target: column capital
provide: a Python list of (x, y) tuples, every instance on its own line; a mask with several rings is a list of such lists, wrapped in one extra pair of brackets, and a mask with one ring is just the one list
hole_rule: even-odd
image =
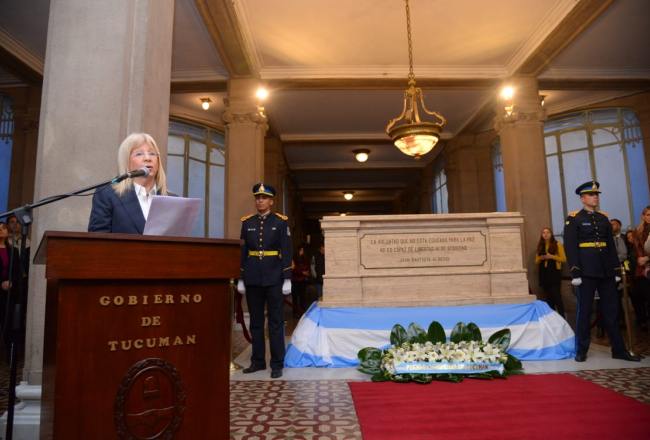
[[(232, 124), (254, 124), (263, 126), (265, 130), (268, 128), (267, 118), (264, 112), (261, 108), (255, 111), (245, 112), (234, 112), (231, 108), (227, 107), (222, 116), (223, 122), (228, 126)], [(228, 102), (226, 104), (228, 107)]]
[(514, 125), (520, 122), (530, 123), (531, 122), (544, 122), (547, 117), (546, 112), (542, 107), (535, 111), (524, 112), (519, 110), (516, 106), (513, 106), (512, 113), (508, 114), (504, 113), (500, 108), (495, 117), (493, 126), (495, 131), (499, 132), (504, 128), (510, 125)]

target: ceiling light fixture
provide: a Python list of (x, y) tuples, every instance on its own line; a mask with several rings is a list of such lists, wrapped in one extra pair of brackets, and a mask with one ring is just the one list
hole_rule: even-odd
[(353, 150), (354, 156), (357, 161), (362, 163), (367, 161), (368, 160), (370, 151), (367, 149), (355, 149), (357, 150)]
[(344, 195), (344, 199), (348, 201), (353, 199), (354, 195), (354, 192), (352, 191), (347, 191), (343, 193)]
[(210, 103), (212, 102), (210, 98), (202, 98), (200, 99), (201, 103), (201, 107), (205, 110), (207, 111), (210, 107)]
[(347, 213), (343, 212), (342, 212), (338, 215), (341, 216), (347, 216)]
[[(446, 119), (437, 112), (428, 110), (424, 103), (422, 90), (416, 86), (415, 76), (413, 70), (413, 62), (410, 13), (409, 0), (405, 0), (406, 9), (409, 64), (408, 87), (405, 91), (402, 113), (396, 118), (390, 120), (386, 127), (386, 132), (391, 138), (397, 148), (404, 153), (418, 159), (432, 150), (439, 140), (441, 129), (446, 123)], [(431, 121), (423, 121), (420, 116), (421, 112), (436, 118)]]
[(263, 101), (267, 99), (269, 95), (269, 90), (264, 87), (259, 86), (256, 92), (256, 97), (261, 101)]

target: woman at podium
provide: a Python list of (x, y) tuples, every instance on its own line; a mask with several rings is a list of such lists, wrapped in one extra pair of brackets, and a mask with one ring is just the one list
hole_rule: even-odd
[(160, 151), (154, 139), (146, 133), (132, 133), (121, 144), (118, 150), (118, 168), (121, 175), (128, 173), (134, 177), (128, 177), (118, 183), (112, 184), (97, 190), (93, 196), (92, 207), (88, 227), (88, 232), (103, 232), (137, 234), (142, 234), (152, 201), (153, 195), (168, 195), (166, 177), (160, 162)]

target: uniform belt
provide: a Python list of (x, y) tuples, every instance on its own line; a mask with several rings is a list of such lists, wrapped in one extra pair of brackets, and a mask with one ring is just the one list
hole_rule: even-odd
[(249, 250), (248, 255), (250, 256), (262, 258), (262, 257), (271, 256), (278, 256), (279, 252), (276, 250), (259, 250), (257, 251)]
[(605, 242), (582, 242), (584, 243), (579, 243), (579, 247), (582, 248), (598, 248), (607, 247), (607, 243)]

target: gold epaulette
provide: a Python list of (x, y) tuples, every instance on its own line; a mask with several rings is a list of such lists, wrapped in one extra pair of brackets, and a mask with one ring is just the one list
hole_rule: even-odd
[(605, 216), (605, 217), (609, 217), (607, 212), (603, 211), (596, 211), (599, 213)]
[(240, 218), (242, 219), (240, 219), (242, 222), (256, 215), (254, 214), (251, 214), (247, 215), (244, 216)]
[(288, 219), (288, 217), (282, 214), (275, 212), (274, 214), (281, 219), (285, 221), (289, 220)]
[(576, 216), (578, 212), (581, 212), (578, 210), (574, 211), (572, 211), (568, 213), (568, 217), (574, 217)]

